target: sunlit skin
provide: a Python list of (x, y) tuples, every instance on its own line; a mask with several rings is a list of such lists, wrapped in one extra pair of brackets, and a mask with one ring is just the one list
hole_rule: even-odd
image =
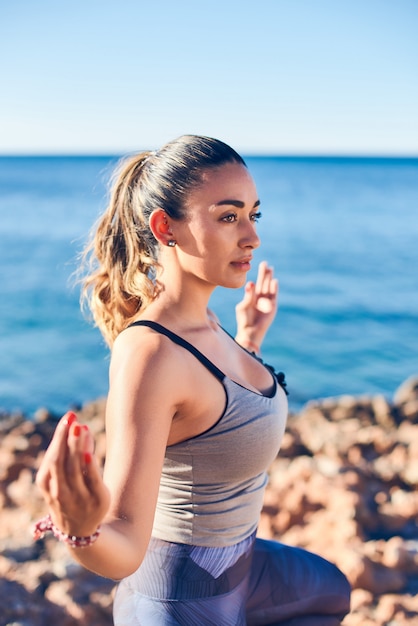
[(244, 166), (237, 164), (228, 164), (215, 170), (209, 171), (205, 174), (203, 184), (190, 194), (186, 206), (188, 217), (184, 222), (169, 221), (174, 237), (178, 244), (176, 251), (178, 263), (185, 273), (192, 271), (194, 276), (206, 282), (211, 292), (217, 286), (235, 288), (244, 286), (247, 273), (251, 267), (253, 252), (261, 244), (255, 227), (259, 216), (259, 199), (252, 177)]
[[(85, 549), (72, 550), (73, 556), (87, 568), (109, 578), (120, 579), (134, 572), (141, 563), (149, 542), (166, 446), (199, 434), (211, 427), (223, 412), (225, 404), (225, 389), (189, 352), (146, 327), (132, 327), (119, 334), (113, 346), (110, 369), (110, 382), (106, 413), (107, 452), (103, 477), (93, 452), (94, 442), (90, 430), (78, 423), (76, 416), (67, 415), (61, 420), (39, 470), (37, 482), (47, 501), (54, 523), (64, 532), (80, 536), (91, 535), (101, 523), (102, 530), (97, 542)], [(172, 220), (162, 209), (156, 208), (150, 219), (150, 227), (160, 244), (160, 255), (162, 291), (140, 317), (159, 322), (192, 343), (233, 380), (259, 393), (268, 393), (273, 387), (272, 375), (243, 348), (253, 351), (259, 348), (276, 313), (278, 286), (272, 270), (264, 262), (260, 264), (256, 282), (246, 283), (254, 252), (260, 243), (256, 228), (259, 212), (259, 200), (253, 180), (245, 167), (237, 164), (228, 164), (206, 173), (202, 184), (187, 197), (187, 218), (183, 221)], [(209, 299), (216, 286), (239, 288), (245, 286), (244, 298), (237, 306), (237, 344), (220, 327), (216, 317), (208, 308)], [(177, 246), (169, 247), (167, 242), (174, 239)]]

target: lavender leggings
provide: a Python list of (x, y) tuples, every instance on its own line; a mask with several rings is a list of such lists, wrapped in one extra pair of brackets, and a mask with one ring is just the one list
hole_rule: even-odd
[(145, 559), (138, 570), (119, 584), (114, 601), (114, 626), (258, 626), (279, 624), (283, 626), (337, 626), (349, 610), (350, 588), (345, 576), (335, 566), (318, 556), (301, 549), (256, 538), (254, 535), (236, 545), (226, 548), (206, 548), (170, 543), (152, 538)]

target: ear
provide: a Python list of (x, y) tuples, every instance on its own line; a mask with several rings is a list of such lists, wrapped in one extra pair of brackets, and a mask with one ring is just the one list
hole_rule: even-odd
[(159, 208), (153, 211), (150, 216), (149, 221), (149, 225), (152, 232), (154, 236), (159, 243), (163, 245), (169, 245), (168, 241), (173, 240), (173, 235), (170, 224), (170, 219), (167, 214), (163, 209)]

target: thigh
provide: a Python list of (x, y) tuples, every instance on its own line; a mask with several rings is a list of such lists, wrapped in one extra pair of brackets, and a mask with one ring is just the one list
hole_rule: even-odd
[(114, 601), (114, 626), (121, 626), (246, 626), (245, 605), (247, 586), (247, 580), (243, 582), (230, 592), (209, 597), (183, 600), (164, 600), (143, 595), (138, 592), (119, 584)]
[(249, 583), (249, 593), (246, 606), (248, 626), (256, 626), (280, 624), (291, 626), (333, 626), (339, 624), (344, 615), (349, 611), (350, 588), (347, 580), (340, 570), (328, 561), (305, 550), (272, 541), (257, 539), (255, 543)]
[(210, 548), (179, 544), (173, 544), (152, 538), (143, 562), (135, 573), (121, 581), (116, 592), (113, 608), (115, 626), (221, 626), (246, 626), (245, 604), (247, 595), (249, 571), (251, 566), (255, 537), (251, 536), (238, 544), (223, 548)]

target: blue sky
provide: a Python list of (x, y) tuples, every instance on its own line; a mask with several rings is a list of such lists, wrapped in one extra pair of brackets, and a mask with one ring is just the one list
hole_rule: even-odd
[(187, 0), (72, 0), (66, 3), (55, 0), (0, 0), (0, 153), (123, 153), (145, 148), (154, 148), (183, 133), (198, 133), (219, 137), (245, 154), (371, 154), (418, 155), (418, 0), (213, 0), (206, 2)]

